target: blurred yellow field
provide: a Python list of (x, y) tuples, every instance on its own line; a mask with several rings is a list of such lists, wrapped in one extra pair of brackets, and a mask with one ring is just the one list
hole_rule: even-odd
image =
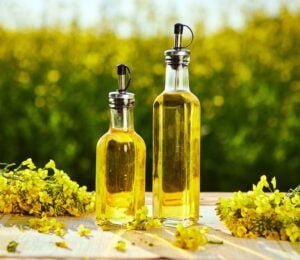
[[(51, 28), (16, 30), (0, 28), (0, 161), (9, 163), (14, 162), (19, 163), (30, 156), (38, 164), (44, 164), (50, 159), (55, 159), (58, 167), (69, 173), (73, 179), (94, 190), (95, 166), (95, 148), (97, 140), (107, 129), (109, 123), (107, 97), (108, 92), (116, 90), (115, 66), (120, 63), (127, 63), (132, 70), (132, 80), (131, 91), (136, 93), (135, 127), (147, 144), (147, 189), (151, 190), (152, 116), (152, 104), (154, 99), (164, 88), (165, 65), (163, 52), (171, 46), (172, 37), (168, 35), (145, 37), (138, 35), (122, 38), (105, 31), (101, 33), (90, 30), (82, 30), (75, 25), (69, 30)], [(300, 13), (282, 9), (278, 16), (271, 17), (258, 12), (253, 14), (242, 29), (224, 28), (213, 34), (204, 35), (201, 24), (192, 26), (196, 37), (191, 48), (190, 87), (200, 100), (202, 105), (201, 190), (233, 191), (238, 189), (247, 190), (251, 188), (246, 183), (254, 183), (262, 173), (270, 177), (276, 176), (280, 190), (287, 190), (299, 184), (300, 162), (299, 158), (300, 144), (299, 140), (300, 132)]]

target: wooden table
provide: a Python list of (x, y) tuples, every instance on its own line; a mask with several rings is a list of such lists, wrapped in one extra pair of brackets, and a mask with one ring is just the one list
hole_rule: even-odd
[[(0, 258), (20, 258), (24, 259), (43, 258), (51, 259), (56, 258), (73, 259), (77, 258), (86, 259), (113, 259), (117, 258), (128, 259), (136, 258), (151, 259), (231, 259), (300, 259), (300, 243), (292, 243), (284, 241), (267, 240), (262, 238), (256, 239), (246, 239), (236, 238), (231, 235), (229, 231), (219, 220), (215, 213), (215, 204), (218, 197), (228, 197), (231, 193), (201, 193), (200, 224), (210, 227), (210, 231), (208, 237), (212, 239), (220, 239), (225, 242), (221, 245), (215, 245), (209, 244), (202, 248), (194, 252), (177, 248), (172, 245), (174, 229), (170, 228), (159, 229), (152, 231), (128, 231), (124, 230), (112, 231), (102, 231), (95, 224), (93, 215), (78, 218), (66, 217), (61, 217), (57, 219), (67, 224), (67, 234), (62, 238), (52, 234), (43, 234), (31, 229), (23, 231), (17, 227), (27, 221), (29, 217), (25, 217), (8, 215), (2, 215), (0, 221)], [(88, 238), (79, 236), (76, 231), (80, 222), (92, 230), (91, 234)], [(19, 243), (16, 253), (7, 253), (6, 246), (12, 239)], [(127, 249), (126, 252), (119, 252), (114, 247), (118, 240), (125, 240)], [(59, 248), (55, 244), (55, 242), (66, 240), (70, 249)], [(151, 194), (147, 193), (146, 203), (151, 209)]]

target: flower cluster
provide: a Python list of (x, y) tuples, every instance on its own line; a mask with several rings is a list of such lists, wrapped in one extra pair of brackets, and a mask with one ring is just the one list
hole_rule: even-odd
[(147, 230), (155, 228), (159, 228), (162, 227), (162, 224), (159, 219), (147, 216), (148, 214), (148, 208), (145, 206), (144, 206), (138, 210), (137, 211), (133, 220), (128, 223), (127, 224), (127, 229), (130, 230)]
[[(299, 188), (289, 192), (288, 194), (285, 194), (276, 189), (276, 181), (275, 176), (271, 181), (271, 186), (266, 177), (267, 176), (263, 175), (257, 185), (253, 185), (253, 190), (246, 193), (240, 191), (233, 194), (231, 198), (227, 199), (223, 198), (219, 198), (216, 210), (220, 218), (230, 230), (234, 236), (251, 238), (262, 237), (269, 239), (275, 239), (288, 240), (293, 242), (300, 241), (300, 195)], [(264, 188), (269, 188), (269, 193), (264, 193)]]
[(34, 164), (31, 159), (27, 159), (14, 169), (11, 169), (13, 165), (7, 165), (2, 169), (0, 169), (0, 213), (16, 213), (40, 216), (44, 214), (48, 216), (60, 216), (65, 215), (78, 216), (85, 213), (93, 212), (95, 207), (95, 194), (87, 192), (86, 187), (80, 187), (77, 182), (72, 181), (66, 173), (57, 169), (53, 160), (51, 160), (42, 168), (37, 168)]
[(207, 244), (209, 242), (205, 234), (209, 232), (207, 227), (200, 228), (195, 226), (188, 227), (184, 227), (181, 223), (179, 223), (176, 228), (175, 237), (176, 239), (174, 243), (175, 246), (185, 249), (194, 250), (198, 250), (199, 246), (203, 246)]
[(46, 234), (50, 233), (54, 233), (59, 236), (64, 236), (66, 232), (65, 227), (67, 226), (62, 222), (57, 221), (55, 218), (48, 218), (45, 213), (42, 213), (42, 214), (41, 218), (35, 218), (29, 219), (29, 224), (30, 228), (34, 229), (41, 233), (46, 233)]

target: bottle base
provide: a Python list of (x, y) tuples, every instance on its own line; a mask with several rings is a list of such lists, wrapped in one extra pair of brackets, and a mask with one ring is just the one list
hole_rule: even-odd
[(163, 225), (166, 226), (171, 227), (175, 227), (180, 223), (185, 227), (191, 226), (194, 225), (199, 224), (199, 219), (189, 218), (184, 219), (168, 218), (162, 218), (161, 220)]

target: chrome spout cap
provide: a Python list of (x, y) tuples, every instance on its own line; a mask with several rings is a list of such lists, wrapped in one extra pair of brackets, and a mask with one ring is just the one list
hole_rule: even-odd
[[(165, 51), (165, 59), (167, 64), (176, 65), (182, 64), (187, 65), (189, 64), (190, 60), (190, 50), (186, 49), (192, 42), (194, 37), (193, 32), (190, 27), (184, 24), (178, 23), (177, 22), (174, 26), (174, 45), (173, 49)], [(184, 27), (188, 28), (191, 33), (192, 37), (191, 41), (190, 42), (187, 46), (182, 46), (182, 39), (183, 31)]]
[[(128, 66), (124, 64), (119, 64), (118, 66), (117, 64), (118, 83), (118, 87), (117, 91), (111, 92), (109, 94), (109, 107), (112, 108), (118, 108), (133, 107), (135, 102), (134, 94), (127, 91), (131, 81), (131, 74), (130, 70)], [(125, 72), (128, 72), (128, 80), (126, 84), (126, 77), (127, 73)]]
[(182, 41), (182, 37), (183, 29), (184, 25), (180, 23), (176, 23), (174, 26), (174, 34), (175, 36), (174, 49), (180, 49), (181, 47)]
[[(175, 23), (177, 24), (174, 24), (174, 33), (175, 37), (174, 42), (174, 49), (179, 49), (186, 48), (192, 44), (194, 37), (194, 35), (192, 29), (187, 25), (179, 23)], [(190, 32), (192, 37), (191, 40), (187, 46), (182, 47), (182, 36), (184, 27), (188, 28), (188, 29)]]
[[(130, 69), (124, 64), (120, 64), (118, 65), (117, 66), (117, 73), (119, 76), (118, 86), (118, 90), (121, 94), (121, 92), (126, 92), (126, 91), (129, 86), (131, 80), (131, 76)], [(126, 71), (128, 70), (129, 79), (126, 85)]]

